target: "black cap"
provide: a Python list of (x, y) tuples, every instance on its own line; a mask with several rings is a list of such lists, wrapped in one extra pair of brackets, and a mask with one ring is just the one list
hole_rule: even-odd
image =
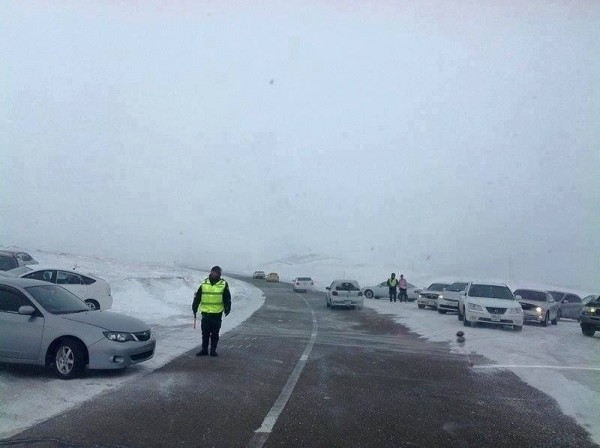
[(217, 266), (213, 266), (211, 269), (211, 272), (216, 272), (220, 274), (221, 274), (222, 270), (221, 271), (221, 267)]

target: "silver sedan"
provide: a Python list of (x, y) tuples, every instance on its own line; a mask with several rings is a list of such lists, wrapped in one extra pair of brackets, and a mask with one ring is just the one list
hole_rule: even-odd
[(1, 277), (0, 282), (0, 362), (43, 365), (51, 367), (60, 379), (70, 379), (79, 376), (87, 366), (91, 369), (119, 369), (153, 358), (156, 342), (148, 325), (137, 319), (107, 311), (93, 311), (79, 298), (60, 286), (36, 280)]
[(547, 326), (549, 322), (556, 326), (559, 318), (559, 304), (555, 301), (553, 297), (549, 292), (545, 291), (529, 289), (518, 289), (513, 292), (522, 307), (525, 322), (536, 322), (543, 326)]

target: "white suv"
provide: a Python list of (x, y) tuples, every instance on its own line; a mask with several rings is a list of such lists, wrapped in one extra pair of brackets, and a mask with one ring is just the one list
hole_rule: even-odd
[(521, 305), (517, 300), (507, 285), (501, 283), (485, 282), (472, 282), (467, 286), (466, 291), (462, 293), (461, 301), (458, 312), (459, 320), (463, 320), (464, 326), (475, 326), (479, 323), (485, 323), (506, 326), (510, 326), (516, 331), (522, 331), (524, 317)]
[(314, 284), (313, 280), (309, 277), (298, 277), (294, 279), (292, 283), (294, 292), (308, 292), (308, 291), (313, 289), (314, 285)]

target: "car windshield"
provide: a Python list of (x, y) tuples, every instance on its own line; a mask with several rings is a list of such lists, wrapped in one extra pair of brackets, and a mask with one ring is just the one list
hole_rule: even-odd
[(494, 298), (497, 299), (514, 300), (514, 297), (509, 288), (505, 286), (492, 285), (480, 284), (473, 284), (469, 289), (468, 293), (469, 297)]
[(438, 283), (433, 283), (426, 289), (433, 291), (442, 291), (449, 286), (448, 284)]
[(8, 255), (0, 255), (0, 270), (3, 271), (7, 271), (15, 268), (18, 267), (18, 263), (14, 256)]
[(457, 282), (452, 284), (446, 288), (447, 291), (458, 292), (464, 291), (466, 288), (468, 284), (469, 283)]
[(585, 305), (592, 305), (596, 306), (600, 305), (600, 296), (595, 295), (591, 295), (582, 299), (582, 303)]
[(336, 285), (335, 289), (339, 291), (358, 291), (360, 290), (359, 286), (357, 282), (351, 281), (353, 282), (343, 282)]
[(59, 286), (53, 285), (42, 285), (26, 287), (27, 292), (33, 296), (36, 300), (44, 309), (53, 314), (66, 314), (82, 312), (91, 310), (86, 304), (74, 294)]
[(529, 290), (520, 290), (515, 290), (514, 295), (517, 296), (521, 296), (522, 299), (543, 302), (547, 301), (547, 294), (541, 291)]

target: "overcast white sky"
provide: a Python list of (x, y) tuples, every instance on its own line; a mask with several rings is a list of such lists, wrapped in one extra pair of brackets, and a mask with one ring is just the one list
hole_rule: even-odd
[(400, 269), (415, 262), (442, 276), (449, 269), (497, 278), (506, 275), (509, 256), (520, 278), (591, 288), (597, 287), (600, 258), (600, 4), (596, 1), (485, 1), (415, 0), (411, 1), (299, 2), (185, 1), (5, 2), (0, 3), (0, 132), (1, 244), (156, 260), (195, 259), (207, 266), (215, 262), (241, 269), (286, 256), (311, 252), (373, 263), (398, 263)]

